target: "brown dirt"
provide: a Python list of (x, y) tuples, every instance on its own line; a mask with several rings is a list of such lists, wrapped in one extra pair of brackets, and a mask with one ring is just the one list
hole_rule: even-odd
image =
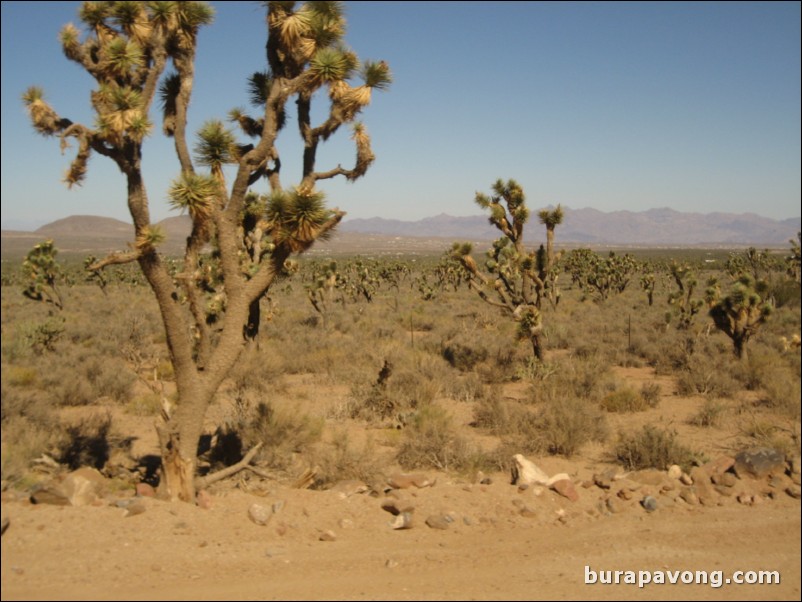
[[(602, 446), (588, 446), (581, 456), (569, 460), (553, 457), (531, 458), (548, 473), (569, 472), (580, 499), (575, 504), (549, 490), (511, 486), (507, 474), (490, 474), (491, 484), (428, 471), (437, 481), (433, 487), (391, 492), (397, 507), (414, 506), (413, 529), (392, 530), (392, 516), (380, 507), (389, 495), (364, 493), (345, 496), (335, 491), (300, 490), (269, 482), (247, 493), (234, 479), (215, 489), (211, 509), (144, 499), (146, 512), (130, 516), (112, 502), (132, 497), (130, 490), (111, 493), (97, 506), (71, 507), (30, 504), (24, 494), (3, 493), (3, 514), (12, 520), (2, 539), (2, 599), (152, 599), (279, 599), (608, 599), (612, 600), (659, 599), (800, 599), (800, 502), (764, 482), (739, 481), (737, 489), (757, 494), (759, 504), (743, 505), (733, 496), (719, 496), (717, 506), (691, 506), (676, 498), (677, 489), (661, 493), (658, 487), (644, 486), (613, 515), (604, 509), (607, 492), (589, 483), (594, 474), (608, 468)], [(585, 584), (585, 566), (595, 571), (721, 571), (725, 579), (740, 571), (779, 571), (779, 585), (615, 585)], [(644, 370), (627, 368), (616, 374), (636, 386), (658, 380), (665, 396), (657, 409), (638, 414), (610, 415), (611, 422), (640, 424), (660, 419), (681, 428), (684, 440), (703, 441), (709, 433), (684, 424), (700, 402), (675, 396), (670, 385)], [(302, 405), (324, 395), (328, 403), (321, 411), (331, 416), (347, 391), (316, 386), (313, 378), (288, 378), (286, 397)], [(137, 452), (153, 451), (152, 419), (121, 415), (125, 430), (138, 435)], [(247, 510), (255, 502), (269, 507), (278, 501), (284, 503), (266, 527), (249, 521)], [(428, 528), (425, 518), (448, 513), (454, 520), (445, 531)], [(470, 421), (469, 404), (453, 402), (448, 406), (459, 423)], [(658, 499), (658, 510), (648, 514), (637, 502), (649, 492)], [(335, 541), (320, 540), (326, 531), (334, 532)], [(711, 457), (723, 450), (708, 446)]]

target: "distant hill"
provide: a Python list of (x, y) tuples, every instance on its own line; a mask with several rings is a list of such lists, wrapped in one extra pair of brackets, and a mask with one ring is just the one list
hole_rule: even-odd
[[(564, 207), (564, 221), (557, 229), (557, 243), (563, 245), (656, 247), (661, 246), (733, 247), (785, 247), (802, 227), (802, 219), (775, 220), (752, 214), (711, 213), (707, 214), (677, 212), (670, 209), (656, 209), (640, 212), (621, 211), (607, 213), (588, 208), (576, 210)], [(408, 221), (377, 218), (344, 220), (332, 240), (314, 246), (311, 253), (339, 253), (380, 252), (384, 253), (435, 252), (446, 248), (451, 241), (489, 241), (498, 237), (498, 233), (483, 215), (458, 217), (442, 214), (437, 216), (415, 221)], [(101, 255), (112, 251), (125, 249), (134, 236), (131, 224), (116, 219), (93, 216), (71, 216), (40, 227), (34, 232), (2, 231), (2, 257), (7, 258), (23, 256), (35, 243), (47, 238), (53, 238), (60, 252), (66, 255)], [(190, 218), (185, 215), (167, 218), (158, 223), (167, 237), (160, 249), (171, 256), (180, 253), (191, 228)], [(529, 245), (536, 245), (544, 241), (544, 229), (533, 215), (528, 236)]]
[[(708, 214), (684, 213), (665, 208), (638, 212), (622, 211), (606, 213), (590, 208), (575, 210), (564, 207), (565, 218), (556, 231), (557, 242), (571, 244), (636, 245), (647, 246), (682, 245), (693, 246), (716, 245), (741, 246), (785, 246), (790, 238), (794, 238), (802, 225), (802, 219), (798, 217), (780, 221), (751, 214), (712, 213)], [(498, 231), (489, 224), (486, 216), (455, 217), (442, 214), (437, 216), (416, 221), (391, 220), (380, 218), (345, 220), (341, 226), (341, 231), (379, 234), (393, 236), (437, 237), (476, 240), (490, 240), (498, 237)], [(533, 216), (534, 227), (530, 229), (532, 243), (545, 238), (537, 221)]]

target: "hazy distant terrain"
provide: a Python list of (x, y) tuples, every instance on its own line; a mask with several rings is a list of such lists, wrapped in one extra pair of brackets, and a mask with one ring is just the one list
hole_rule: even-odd
[[(703, 214), (678, 212), (670, 209), (655, 209), (642, 212), (621, 211), (608, 213), (588, 208), (576, 210), (565, 208), (564, 223), (557, 228), (557, 244), (579, 245), (670, 246), (785, 247), (802, 227), (802, 220), (798, 217), (780, 221), (751, 214), (731, 214), (719, 213)], [(499, 234), (482, 215), (457, 217), (442, 214), (417, 221), (408, 221), (379, 218), (344, 220), (333, 240), (315, 245), (313, 253), (343, 253), (380, 252), (384, 253), (437, 252), (446, 248), (451, 241), (491, 241)], [(101, 254), (126, 249), (133, 236), (132, 225), (116, 219), (96, 216), (71, 216), (45, 225), (32, 232), (2, 230), (2, 254), (4, 258), (20, 257), (34, 244), (49, 237), (53, 239), (62, 254)], [(175, 216), (159, 222), (167, 238), (161, 249), (168, 254), (179, 254), (191, 227), (188, 216)], [(534, 245), (544, 241), (543, 229), (533, 216), (527, 238), (529, 244)]]

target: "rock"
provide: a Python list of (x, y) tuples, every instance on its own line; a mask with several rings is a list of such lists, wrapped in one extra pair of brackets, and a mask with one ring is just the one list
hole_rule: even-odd
[(753, 505), (755, 501), (755, 496), (745, 493), (741, 493), (743, 494), (738, 495), (736, 499), (740, 503), (744, 505)]
[(634, 472), (627, 476), (628, 478), (639, 483), (647, 485), (658, 486), (662, 485), (666, 478), (666, 474), (662, 471), (651, 469), (646, 469)]
[(669, 479), (675, 480), (679, 480), (682, 475), (682, 471), (681, 467), (675, 464), (669, 467), (667, 471), (667, 475)]
[(612, 477), (607, 474), (593, 474), (593, 481), (599, 488), (607, 490), (611, 488), (612, 482)]
[(248, 510), (248, 515), (251, 521), (260, 526), (266, 526), (270, 521), (273, 515), (273, 510), (257, 503), (253, 503)]
[(747, 476), (759, 479), (766, 477), (773, 474), (781, 474), (785, 472), (785, 460), (784, 455), (774, 449), (768, 448), (755, 448), (740, 452), (736, 455), (734, 467), (736, 475), (742, 479)]
[(685, 485), (689, 486), (693, 485), (693, 479), (687, 473), (683, 473), (680, 478), (680, 482)]
[(338, 525), (343, 529), (351, 529), (355, 528), (355, 524), (354, 521), (348, 518), (343, 518), (338, 521)]
[(30, 499), (31, 503), (36, 504), (45, 504), (66, 506), (71, 504), (70, 503), (69, 499), (60, 487), (54, 484), (49, 484), (31, 494)]
[(679, 493), (679, 497), (684, 501), (690, 505), (695, 505), (699, 504), (699, 500), (694, 487), (690, 486), (686, 486), (681, 489)]
[(789, 467), (789, 471), (791, 476), (799, 476), (802, 472), (802, 458), (798, 455), (790, 459)]
[(784, 490), (788, 495), (795, 499), (800, 499), (802, 496), (802, 488), (797, 485), (790, 485)]
[(396, 559), (388, 558), (385, 563), (385, 567), (390, 569), (395, 568), (399, 565), (398, 561), (394, 560)]
[(337, 536), (335, 532), (331, 530), (325, 530), (320, 533), (318, 540), (320, 541), (329, 542), (333, 542), (337, 540)]
[(551, 488), (560, 495), (568, 499), (572, 502), (576, 502), (579, 500), (579, 496), (571, 480), (567, 479), (561, 479), (551, 483)]
[(106, 484), (106, 479), (95, 469), (87, 467), (82, 467), (68, 474), (61, 483), (60, 487), (69, 501), (70, 505), (77, 506), (84, 506), (93, 504), (100, 496)]
[(548, 485), (550, 479), (548, 475), (532, 462), (520, 454), (513, 455), (512, 476), (512, 480), (513, 484), (522, 485), (522, 484), (529, 485), (535, 484)]
[(4, 516), (3, 518), (2, 516), (2, 520), (0, 523), (0, 536), (2, 536), (8, 529), (10, 525), (10, 519), (8, 516)]
[(606, 506), (609, 512), (615, 514), (620, 513), (624, 508), (622, 504), (616, 498), (611, 497), (606, 500)]
[(731, 469), (735, 463), (735, 459), (730, 456), (723, 455), (703, 465), (702, 467), (708, 474), (711, 477), (725, 473)]
[(437, 514), (438, 515), (431, 515), (426, 518), (425, 523), (428, 526), (433, 529), (443, 530), (447, 530), (453, 521), (450, 516)]
[(135, 495), (142, 497), (156, 497), (156, 491), (154, 487), (147, 483), (141, 482), (136, 484)]
[(394, 489), (407, 489), (412, 487), (421, 488), (430, 487), (434, 485), (436, 481), (423, 474), (409, 474), (397, 473), (389, 477), (387, 482), (390, 487)]
[(414, 512), (414, 507), (409, 505), (403, 505), (400, 500), (386, 499), (381, 503), (381, 508), (385, 511), (395, 516), (402, 514), (403, 512), (407, 512), (411, 513)]
[(654, 512), (657, 508), (657, 501), (654, 497), (650, 496), (645, 496), (641, 501), (642, 507), (648, 512)]
[(330, 491), (335, 492), (339, 498), (344, 499), (353, 495), (360, 494), (367, 492), (369, 488), (364, 482), (357, 480), (343, 480), (345, 481), (340, 481), (331, 487)]
[(141, 500), (137, 500), (127, 506), (125, 511), (124, 517), (129, 517), (145, 513), (147, 509), (147, 506)]
[(712, 486), (709, 474), (703, 467), (694, 467), (691, 471), (690, 475), (693, 480), (696, 494), (701, 504), (708, 506), (716, 505), (717, 501), (716, 493)]
[(404, 530), (413, 528), (412, 522), (413, 516), (411, 512), (402, 512), (397, 515), (393, 521), (391, 521), (390, 526), (395, 530)]
[(196, 502), (198, 507), (207, 510), (212, 508), (214, 504), (214, 500), (212, 495), (206, 490), (202, 490), (197, 492), (196, 497)]
[(737, 484), (738, 480), (734, 474), (730, 472), (726, 472), (724, 473), (714, 474), (711, 479), (714, 484), (725, 487), (733, 487)]

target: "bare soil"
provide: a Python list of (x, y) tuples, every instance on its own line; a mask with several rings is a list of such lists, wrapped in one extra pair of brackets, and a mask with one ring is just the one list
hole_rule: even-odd
[[(115, 503), (131, 499), (132, 490), (109, 491), (96, 505), (76, 507), (29, 503), (27, 494), (4, 491), (2, 515), (10, 517), (10, 527), (2, 537), (2, 599), (146, 600), (329, 599), (353, 600), (536, 599), (605, 599), (800, 600), (800, 502), (766, 481), (739, 480), (731, 495), (718, 495), (716, 505), (690, 505), (677, 497), (678, 490), (645, 484), (628, 499), (617, 498), (619, 512), (610, 513), (605, 502), (611, 493), (593, 484), (593, 475), (613, 467), (601, 446), (590, 446), (572, 459), (552, 457), (530, 458), (549, 474), (568, 472), (580, 498), (575, 503), (543, 487), (518, 488), (503, 473), (465, 477), (427, 471), (436, 484), (431, 487), (357, 493), (345, 486), (325, 491), (297, 489), (275, 481), (232, 479), (213, 488), (211, 509), (143, 497), (144, 513), (132, 514)], [(782, 582), (770, 585), (706, 584), (622, 585), (585, 584), (586, 566), (592, 571), (719, 571), (724, 581), (740, 571), (778, 571)], [(611, 415), (611, 421), (654, 422), (657, 418), (680, 428), (685, 441), (705, 443), (710, 458), (729, 452), (727, 430), (715, 433), (687, 425), (687, 419), (699, 406), (699, 400), (678, 397), (668, 381), (661, 382), (664, 398), (657, 409), (637, 414)], [(289, 382), (285, 395), (293, 402), (313, 406), (322, 399), (329, 416), (346, 392), (302, 379)], [(119, 414), (126, 432), (137, 434), (136, 453), (156, 452), (151, 419)], [(414, 507), (412, 529), (392, 529), (393, 516), (381, 507), (390, 501), (399, 508)], [(247, 515), (253, 503), (277, 509), (267, 526), (256, 525)], [(619, 376), (637, 385), (657, 379), (645, 369), (621, 369)], [(454, 418), (467, 424), (472, 416), (468, 402), (449, 402)], [(426, 518), (447, 515), (452, 522), (443, 530), (427, 527)], [(657, 498), (658, 509), (648, 513), (639, 503), (647, 493)], [(739, 503), (738, 493), (755, 495), (755, 504)], [(364, 425), (348, 424), (355, 435), (365, 431)]]

